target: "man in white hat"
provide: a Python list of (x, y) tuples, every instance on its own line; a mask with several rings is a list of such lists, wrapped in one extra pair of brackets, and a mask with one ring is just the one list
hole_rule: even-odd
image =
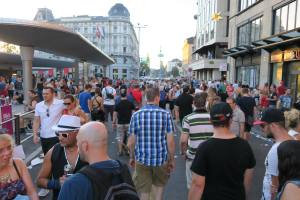
[(80, 122), (80, 118), (76, 116), (67, 115), (63, 115), (60, 119), (57, 125), (51, 127), (59, 139), (59, 143), (52, 147), (47, 153), (37, 179), (37, 183), (39, 187), (53, 190), (53, 199), (57, 199), (59, 194), (60, 189), (62, 185), (68, 176), (76, 172), (89, 163), (84, 162), (79, 158), (77, 142), (76, 137), (79, 129), (81, 125)]

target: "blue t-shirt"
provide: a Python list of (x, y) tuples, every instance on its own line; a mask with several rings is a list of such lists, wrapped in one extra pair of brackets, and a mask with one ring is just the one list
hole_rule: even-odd
[[(84, 175), (80, 173), (76, 173), (66, 180), (63, 185), (60, 191), (59, 195), (58, 200), (76, 200), (93, 199), (93, 192), (92, 185), (88, 178)], [(108, 161), (104, 161), (92, 164), (91, 166), (96, 168), (105, 170), (110, 171), (112, 171), (116, 169), (119, 169), (120, 165), (119, 164), (116, 160), (106, 160)]]
[(88, 105), (88, 100), (91, 100), (92, 96), (91, 96), (90, 92), (82, 92), (81, 94), (80, 92), (79, 99), (80, 106), (85, 113), (90, 113), (90, 111)]
[(282, 108), (289, 109), (291, 109), (292, 105), (292, 97), (290, 96), (282, 95), (281, 97), (280, 95), (280, 100)]

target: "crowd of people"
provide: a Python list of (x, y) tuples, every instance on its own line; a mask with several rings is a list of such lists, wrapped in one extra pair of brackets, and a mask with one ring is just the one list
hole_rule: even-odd
[[(87, 82), (80, 80), (78, 84), (69, 79), (35, 78), (33, 84), (35, 89), (29, 91), (30, 102), (15, 101), (15, 95), (24, 93), (17, 82), (21, 81), (21, 76), (7, 82), (0, 76), (0, 95), (5, 95), (6, 89), (13, 103), (23, 103), (27, 110), (35, 110), (34, 114), (22, 120), (22, 129), (29, 127), (33, 133), (33, 140), (35, 144), (41, 143), (42, 149), (45, 156), (37, 178), (37, 186), (42, 189), (37, 193), (24, 161), (13, 158), (13, 140), (8, 134), (0, 134), (0, 199), (26, 198), (37, 199), (53, 191), (52, 199), (110, 199), (114, 196), (123, 199), (161, 200), (166, 185), (175, 168), (175, 145), (174, 132), (180, 131), (180, 152), (186, 165), (186, 186), (189, 191), (187, 199), (241, 200), (247, 198), (251, 185), (256, 159), (251, 147), (248, 142), (251, 136), (250, 132), (253, 126), (259, 126), (266, 137), (273, 139), (274, 143), (265, 160), (266, 171), (262, 185), (262, 200), (290, 200), (297, 199), (300, 193), (300, 140), (300, 100), (294, 99), (282, 81), (279, 86), (266, 84), (262, 87), (250, 88), (237, 82), (231, 83), (225, 81), (173, 80), (116, 80), (92, 78)], [(112, 133), (112, 129), (116, 129), (118, 157), (127, 156), (133, 172), (132, 176), (127, 165), (117, 160), (112, 159), (113, 155), (108, 155), (108, 139)]]

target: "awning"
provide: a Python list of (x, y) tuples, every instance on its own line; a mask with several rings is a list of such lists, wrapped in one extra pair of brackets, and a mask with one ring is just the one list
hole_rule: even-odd
[(8, 19), (0, 18), (0, 41), (11, 43), (16, 45), (33, 47), (34, 49), (67, 57), (96, 64), (103, 65), (107, 65), (115, 63), (112, 58), (111, 58), (94, 45), (81, 35), (66, 28), (62, 26), (54, 24), (42, 22), (24, 20)]
[(229, 56), (234, 58), (238, 58), (236, 57), (252, 54), (254, 54), (258, 51), (254, 51), (253, 48), (255, 46), (251, 45), (243, 45), (236, 47), (225, 50), (223, 53), (225, 56)]
[(259, 50), (263, 49), (270, 52), (276, 49), (284, 48), (292, 44), (299, 44), (300, 46), (300, 28), (296, 28), (296, 29), (282, 33), (252, 42), (252, 44), (250, 45), (244, 45), (236, 47), (231, 48), (224, 51), (223, 53), (225, 56), (229, 56), (234, 58), (245, 55), (246, 54), (252, 54), (258, 51)]
[[(72, 67), (74, 64), (74, 62), (71, 62), (59, 60), (49, 59), (34, 57), (33, 60), (33, 68), (38, 67), (48, 67), (59, 68)], [(2, 64), (2, 66), (9, 66), (21, 68), (22, 67), (22, 63), (21, 56), (16, 54), (0, 53), (0, 69)]]
[(253, 48), (254, 50), (259, 49), (263, 49), (270, 52), (276, 49), (283, 49), (287, 46), (291, 45), (292, 44), (300, 44), (300, 27), (293, 30), (282, 33), (275, 35), (256, 41), (252, 43), (255, 47)]
[(194, 50), (193, 54), (205, 52), (206, 50), (214, 46), (219, 45), (227, 46), (227, 43), (219, 42), (215, 42), (207, 45), (202, 46), (195, 51)]

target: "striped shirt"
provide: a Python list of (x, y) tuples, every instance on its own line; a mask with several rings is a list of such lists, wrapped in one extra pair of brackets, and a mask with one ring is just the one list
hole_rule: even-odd
[(166, 138), (167, 134), (173, 134), (174, 128), (173, 121), (170, 112), (163, 109), (156, 105), (152, 105), (148, 104), (143, 107), (132, 115), (129, 128), (129, 135), (134, 134), (136, 138), (135, 153), (135, 159), (140, 163), (147, 166), (160, 166), (164, 164), (167, 160), (168, 153), (167, 146), (167, 142)]
[(189, 159), (194, 159), (198, 146), (203, 142), (208, 139), (212, 137), (213, 133), (213, 127), (210, 122), (210, 117), (209, 112), (208, 114), (206, 110), (197, 110), (192, 113), (186, 116), (183, 120), (182, 126), (182, 130), (183, 134), (187, 134), (189, 135), (188, 144), (188, 148), (186, 154)]

